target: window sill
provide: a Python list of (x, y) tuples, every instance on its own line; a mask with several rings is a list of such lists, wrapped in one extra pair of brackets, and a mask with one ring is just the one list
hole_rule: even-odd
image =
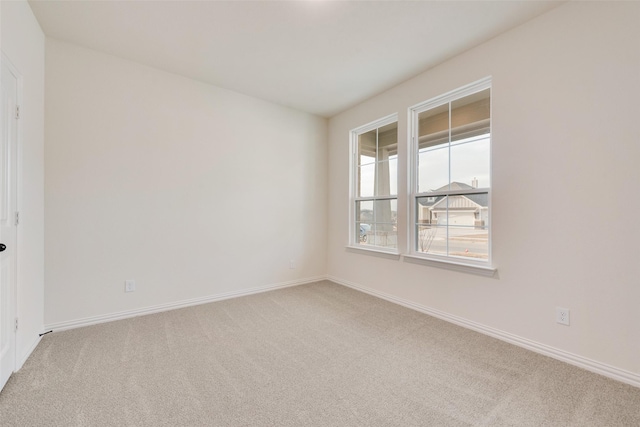
[(446, 269), (456, 271), (472, 274), (480, 275), (488, 277), (492, 277), (497, 272), (497, 268), (491, 267), (447, 260), (439, 260), (412, 255), (402, 255), (403, 261), (411, 263)]
[(380, 249), (373, 247), (351, 246), (347, 246), (346, 249), (349, 252), (370, 255), (379, 257), (387, 259), (398, 260), (400, 259), (400, 254), (397, 252)]

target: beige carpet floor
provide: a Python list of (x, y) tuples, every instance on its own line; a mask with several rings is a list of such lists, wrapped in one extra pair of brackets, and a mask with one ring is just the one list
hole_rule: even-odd
[(46, 335), (22, 369), (12, 376), (0, 396), (0, 422), (4, 426), (515, 426), (640, 426), (640, 390), (477, 333), (329, 282), (318, 283)]

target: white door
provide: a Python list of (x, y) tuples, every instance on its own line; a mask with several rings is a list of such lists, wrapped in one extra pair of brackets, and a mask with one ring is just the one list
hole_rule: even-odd
[(15, 325), (16, 287), (16, 213), (17, 197), (16, 193), (17, 139), (17, 123), (18, 117), (17, 102), (18, 86), (17, 75), (13, 73), (3, 56), (0, 73), (1, 81), (0, 129), (1, 136), (0, 155), (0, 390), (3, 388), (15, 367), (15, 343), (16, 335)]

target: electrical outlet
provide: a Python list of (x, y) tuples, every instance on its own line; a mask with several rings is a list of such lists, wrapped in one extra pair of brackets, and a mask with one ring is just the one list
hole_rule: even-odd
[(127, 279), (129, 280), (125, 280), (125, 292), (132, 292), (136, 290), (136, 285), (135, 280), (131, 279)]
[(296, 265), (295, 267), (295, 260), (291, 259), (290, 262), (290, 267), (288, 268), (292, 269), (295, 269)]
[(565, 308), (557, 307), (556, 308), (556, 321), (557, 323), (569, 326), (570, 324), (570, 310)]

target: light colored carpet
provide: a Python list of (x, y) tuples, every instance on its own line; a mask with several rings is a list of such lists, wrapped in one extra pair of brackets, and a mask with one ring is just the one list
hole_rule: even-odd
[(0, 426), (510, 426), (640, 426), (640, 390), (405, 308), (329, 282), (320, 282), (246, 297), (46, 335), (22, 369), (12, 377), (0, 396)]

